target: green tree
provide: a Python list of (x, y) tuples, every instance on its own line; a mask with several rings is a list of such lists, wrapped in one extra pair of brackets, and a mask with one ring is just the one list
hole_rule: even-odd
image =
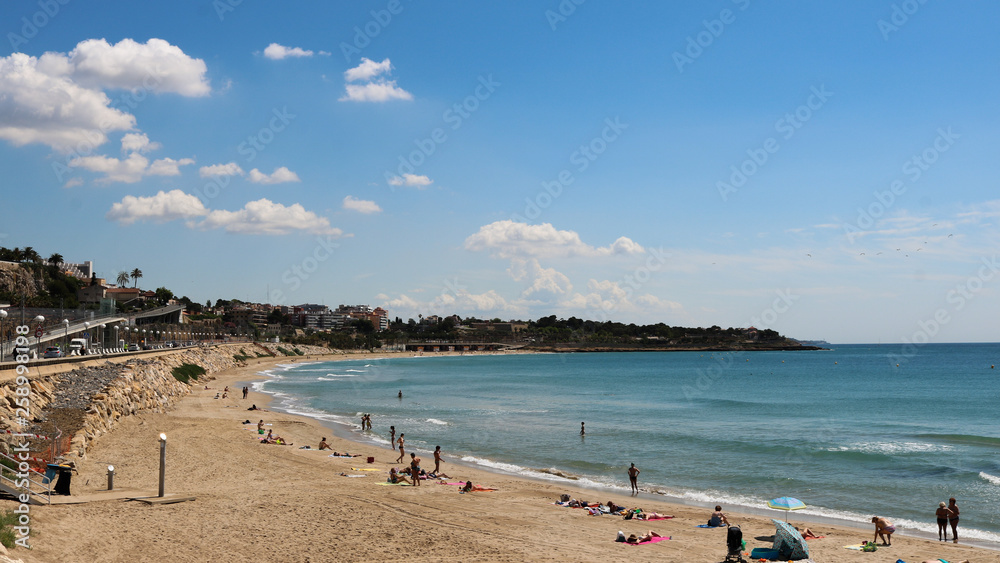
[(58, 253), (54, 253), (49, 257), (48, 261), (50, 265), (54, 266), (58, 269), (64, 262), (64, 259), (62, 255)]
[(137, 287), (137, 280), (143, 277), (143, 274), (141, 270), (136, 267), (129, 275), (133, 280), (133, 287)]
[(164, 287), (160, 287), (155, 290), (156, 298), (161, 305), (165, 305), (168, 301), (174, 298), (174, 294), (168, 289)]
[(125, 271), (121, 271), (117, 274), (116, 281), (119, 287), (124, 287), (127, 283), (130, 278), (129, 274)]

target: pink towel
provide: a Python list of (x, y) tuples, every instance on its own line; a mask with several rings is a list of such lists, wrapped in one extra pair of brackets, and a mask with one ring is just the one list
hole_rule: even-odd
[(644, 545), (656, 543), (663, 541), (669, 540), (672, 538), (668, 536), (669, 537), (654, 537), (647, 541), (634, 544), (629, 544), (631, 543), (624, 542), (625, 545)]

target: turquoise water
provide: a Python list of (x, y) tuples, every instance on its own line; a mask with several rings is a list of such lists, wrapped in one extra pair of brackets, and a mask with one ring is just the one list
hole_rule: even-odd
[[(1000, 344), (939, 345), (904, 350), (897, 346), (848, 345), (821, 352), (702, 353), (692, 352), (512, 355), (401, 358), (289, 365), (268, 372), (258, 389), (278, 396), (277, 407), (347, 425), (360, 438), (360, 413), (371, 413), (375, 429), (365, 437), (387, 445), (389, 425), (406, 434), (406, 445), (428, 452), (439, 444), (446, 457), (507, 472), (557, 481), (572, 477), (577, 484), (628, 490), (626, 469), (633, 461), (640, 470), (641, 489), (695, 502), (762, 508), (767, 499), (785, 495), (799, 498), (809, 506), (802, 513), (867, 523), (873, 514), (888, 516), (903, 531), (937, 532), (932, 515), (939, 502), (955, 496), (962, 511), (961, 537), (1000, 543), (1000, 414), (997, 405)], [(586, 421), (587, 436), (579, 436), (581, 421)]]

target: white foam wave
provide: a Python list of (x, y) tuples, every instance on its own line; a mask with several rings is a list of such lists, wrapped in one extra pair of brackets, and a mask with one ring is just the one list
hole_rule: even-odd
[(448, 425), (448, 423), (444, 421), (439, 420), (439, 419), (430, 418), (425, 421), (433, 424), (442, 425)]
[(985, 480), (994, 485), (1000, 486), (1000, 477), (995, 476), (984, 472), (980, 472), (979, 477)]
[(365, 373), (365, 370), (351, 369), (347, 369), (344, 371), (348, 372), (361, 373)]
[(860, 442), (858, 443), (836, 447), (827, 448), (827, 451), (854, 451), (863, 453), (884, 454), (888, 455), (906, 453), (939, 452), (954, 450), (954, 446), (943, 444), (935, 444), (923, 442)]

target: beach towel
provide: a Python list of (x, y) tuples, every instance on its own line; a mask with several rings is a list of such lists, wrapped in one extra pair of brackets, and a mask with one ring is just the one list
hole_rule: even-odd
[(349, 459), (353, 457), (354, 456), (351, 456), (335, 455), (332, 454), (327, 457), (336, 458), (347, 458)]
[(673, 518), (673, 516), (648, 516), (644, 519), (647, 520), (661, 520)]
[(401, 483), (403, 482), (397, 483), (381, 482), (377, 482), (374, 484), (382, 486), (413, 486), (406, 483)]
[(846, 549), (861, 551), (864, 546), (864, 544), (856, 544), (854, 545), (850, 545), (842, 546)]
[(380, 471), (380, 469), (376, 468), (356, 468), (352, 467), (351, 470), (358, 471)]
[(714, 529), (723, 528), (723, 526), (712, 526), (705, 524), (701, 524), (696, 526), (698, 528), (709, 528)]
[(353, 478), (366, 477), (366, 475), (362, 474), (352, 474), (348, 475), (343, 475), (341, 476), (349, 477)]
[(623, 543), (623, 545), (646, 545), (656, 543), (663, 541), (669, 540), (672, 538), (668, 536), (669, 537), (654, 537), (647, 541), (633, 544), (626, 542)]

